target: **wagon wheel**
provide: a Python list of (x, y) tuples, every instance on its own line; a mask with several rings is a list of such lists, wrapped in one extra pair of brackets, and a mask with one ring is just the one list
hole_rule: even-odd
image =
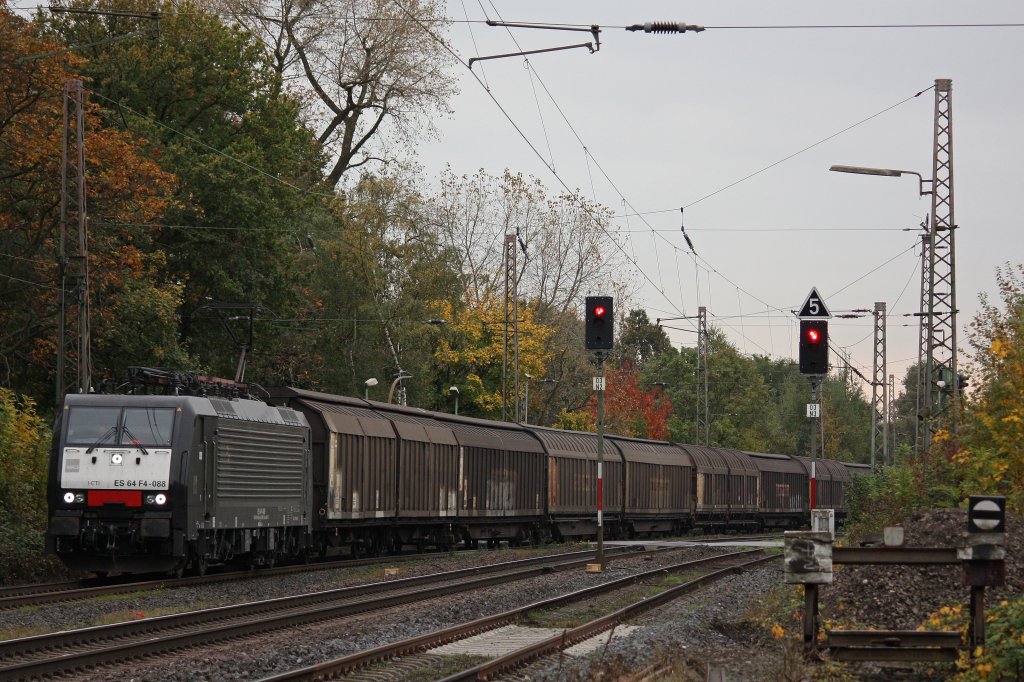
[(370, 540), (370, 544), (368, 550), (368, 554), (373, 557), (377, 557), (380, 556), (382, 549), (385, 543), (381, 535), (377, 533), (372, 533)]
[(208, 568), (208, 562), (205, 556), (197, 559), (193, 561), (195, 572), (198, 576), (205, 576), (207, 572)]

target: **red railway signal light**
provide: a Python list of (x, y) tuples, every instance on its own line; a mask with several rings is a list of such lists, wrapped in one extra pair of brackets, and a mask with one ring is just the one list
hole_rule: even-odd
[(585, 299), (585, 349), (590, 350), (609, 350), (613, 348), (614, 327), (613, 298), (609, 296), (590, 296)]
[(828, 320), (800, 320), (799, 367), (801, 374), (823, 375), (828, 373)]

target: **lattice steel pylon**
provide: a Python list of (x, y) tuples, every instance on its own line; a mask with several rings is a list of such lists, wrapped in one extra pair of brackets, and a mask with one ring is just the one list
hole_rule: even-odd
[(897, 435), (897, 429), (895, 428), (893, 410), (896, 397), (895, 388), (895, 374), (889, 374), (888, 381), (888, 397), (886, 409), (886, 416), (887, 422), (890, 426), (890, 430), (892, 437), (889, 447), (888, 460), (887, 464), (891, 465), (895, 464), (895, 460)]
[(871, 467), (875, 467), (877, 462), (886, 463), (888, 454), (888, 404), (886, 378), (886, 302), (875, 302), (874, 313), (874, 343), (872, 385), (872, 419), (871, 442)]
[[(90, 295), (87, 238), (87, 226), (83, 94), (82, 80), (70, 79), (65, 83), (63, 95), (63, 131), (61, 169), (61, 196), (58, 250), (58, 332), (56, 378), (56, 403), (61, 404), (67, 384), (66, 372), (68, 321), (69, 308), (67, 298), (69, 286), (73, 286), (76, 293), (77, 323), (77, 351), (72, 359), (77, 369), (74, 383), (78, 393), (88, 393), (92, 388), (91, 345), (89, 303)], [(77, 230), (77, 239), (69, 243), (68, 230)]]
[(916, 412), (914, 442), (915, 450), (920, 454), (926, 449), (923, 438), (924, 417), (928, 403), (928, 373), (925, 363), (929, 355), (930, 337), (930, 320), (929, 309), (932, 262), (932, 242), (930, 213), (921, 227), (925, 230), (921, 237), (921, 249), (919, 318), (919, 329), (918, 370), (916, 392)]
[[(504, 333), (502, 383), (502, 421), (508, 421), (507, 407), (510, 399), (510, 390), (508, 378), (510, 367), (514, 376), (512, 398), (516, 423), (520, 422), (518, 335), (518, 290), (517, 247), (518, 238), (517, 234), (507, 234), (505, 238), (504, 264), (505, 268)], [(512, 359), (509, 356), (510, 345), (512, 349)]]
[(698, 311), (698, 334), (696, 380), (696, 440), (699, 445), (703, 436), (703, 445), (710, 445), (710, 424), (708, 386), (708, 351), (709, 339), (707, 327), (707, 312), (705, 306), (699, 306)]
[[(923, 320), (924, 377), (921, 382), (924, 397), (921, 413), (923, 436), (921, 446), (925, 452), (930, 451), (933, 420), (937, 418), (950, 406), (950, 425), (956, 431), (959, 405), (959, 391), (957, 372), (955, 253), (955, 234), (953, 177), (952, 80), (937, 78), (935, 88), (933, 166), (930, 236), (931, 240), (927, 278), (927, 306)], [(942, 404), (948, 394), (950, 401), (949, 405)]]

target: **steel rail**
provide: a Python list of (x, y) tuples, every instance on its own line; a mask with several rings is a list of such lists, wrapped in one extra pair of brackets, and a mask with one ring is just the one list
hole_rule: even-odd
[(762, 557), (751, 561), (721, 569), (679, 585), (630, 605), (612, 613), (500, 657), (444, 678), (441, 682), (453, 682), (461, 680), (484, 680), (527, 663), (543, 656), (557, 652), (597, 635), (621, 622), (640, 615), (697, 588), (748, 567), (783, 557), (776, 554)]
[[(313, 622), (337, 618), (521, 579), (584, 565), (592, 561), (595, 553), (588, 551), (540, 557), (440, 573), (229, 606), (0, 642), (0, 679), (23, 679), (72, 671), (83, 668), (230, 639)], [(615, 552), (618, 557), (638, 554), (631, 548), (622, 548)], [(433, 587), (421, 587), (439, 582), (446, 584)], [(74, 647), (89, 647), (81, 651), (68, 650)]]
[(230, 582), (252, 578), (273, 577), (298, 573), (349, 568), (382, 563), (446, 558), (450, 555), (447, 551), (425, 554), (413, 554), (360, 558), (342, 558), (292, 565), (267, 568), (230, 570), (201, 576), (173, 577), (144, 580), (129, 580), (114, 582), (103, 582), (99, 579), (17, 586), (0, 589), (0, 611), (4, 610), (120, 594), (128, 594), (143, 591), (189, 587), (197, 585)]
[[(315, 665), (265, 678), (260, 682), (289, 682), (323, 680), (335, 678), (371, 664), (431, 648), (462, 639), (503, 626), (534, 610), (547, 609), (577, 602), (641, 582), (652, 577), (694, 568), (704, 565), (762, 553), (761, 549), (755, 549), (703, 558), (652, 570), (611, 581), (556, 597), (543, 600), (487, 617), (386, 645)], [(723, 571), (736, 571), (744, 566), (781, 557), (781, 555), (770, 555), (739, 567), (729, 567)], [(681, 587), (694, 585), (699, 579), (668, 590), (674, 593)]]

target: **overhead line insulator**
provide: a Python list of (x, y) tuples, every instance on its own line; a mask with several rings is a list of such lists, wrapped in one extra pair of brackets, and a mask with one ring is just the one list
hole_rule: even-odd
[(686, 24), (682, 22), (647, 22), (643, 24), (636, 24), (626, 27), (626, 30), (633, 32), (642, 31), (646, 33), (654, 33), (658, 34), (667, 33), (701, 32), (705, 30), (704, 26)]

